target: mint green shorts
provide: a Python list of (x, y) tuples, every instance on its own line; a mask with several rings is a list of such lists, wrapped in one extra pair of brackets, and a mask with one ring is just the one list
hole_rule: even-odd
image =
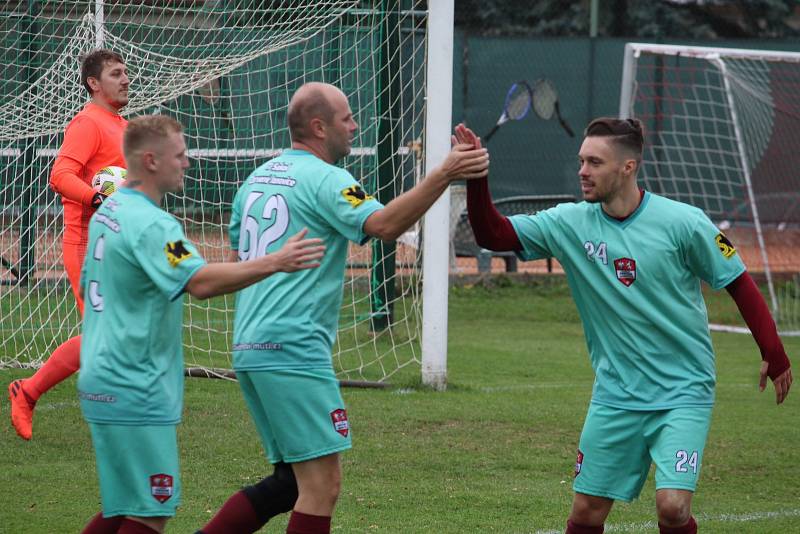
[(592, 403), (589, 408), (580, 440), (573, 487), (575, 492), (625, 501), (630, 501), (639, 496), (652, 462), (656, 467), (656, 489), (682, 489), (692, 491), (696, 488), (711, 417), (712, 407), (689, 407), (652, 411), (636, 411), (619, 409)]
[(142, 426), (102, 424), (89, 422), (96, 460), (99, 481), (103, 516), (168, 517), (174, 516), (177, 508), (181, 503), (181, 488), (176, 431), (176, 425), (150, 425)]
[(307, 369), (303, 370), (237, 371), (237, 376), (244, 398), (263, 443), (268, 458), (271, 463), (297, 463), (343, 451), (351, 448), (351, 433), (337, 378), (332, 369)]

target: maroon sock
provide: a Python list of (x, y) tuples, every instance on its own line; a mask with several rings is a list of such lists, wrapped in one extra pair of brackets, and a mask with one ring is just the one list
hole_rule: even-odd
[(116, 534), (125, 516), (115, 516), (107, 518), (103, 517), (102, 512), (98, 512), (92, 519), (83, 529), (82, 534)]
[(696, 534), (698, 529), (697, 524), (693, 516), (690, 516), (689, 521), (685, 525), (678, 527), (668, 527), (663, 525), (659, 522), (659, 530), (660, 534)]
[(143, 523), (125, 518), (117, 532), (119, 534), (158, 534), (158, 531), (151, 528)]
[(330, 534), (330, 527), (331, 517), (327, 516), (319, 516), (301, 513), (297, 511), (293, 511), (290, 517), (286, 532), (289, 534)]
[(579, 524), (572, 521), (573, 520), (568, 520), (567, 524), (567, 528), (564, 534), (603, 534), (604, 530), (604, 525), (596, 526), (591, 526)]
[(252, 533), (258, 531), (265, 523), (259, 519), (250, 501), (242, 490), (231, 496), (222, 507), (215, 515), (200, 531), (204, 534), (227, 534), (232, 532), (241, 533)]

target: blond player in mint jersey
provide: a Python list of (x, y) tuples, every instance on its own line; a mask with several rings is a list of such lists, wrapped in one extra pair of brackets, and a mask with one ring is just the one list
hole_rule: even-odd
[[(600, 118), (589, 123), (578, 155), (580, 183), (585, 202), (560, 205), (537, 214), (502, 217), (492, 205), (487, 179), (468, 182), (468, 214), (479, 245), (490, 250), (516, 251), (523, 260), (554, 257), (562, 264), (582, 321), (595, 378), (592, 398), (578, 447), (574, 484), (575, 495), (566, 533), (571, 534), (599, 534), (615, 500), (629, 501), (638, 497), (651, 465), (655, 463), (656, 509), (661, 534), (692, 534), (698, 530), (690, 508), (700, 471), (714, 401), (715, 362), (700, 281), (732, 294), (761, 351), (760, 387), (763, 392), (768, 378), (772, 379), (778, 405), (784, 401), (792, 383), (791, 367), (764, 299), (743, 264), (735, 248), (700, 209), (640, 189), (635, 180), (641, 164), (644, 137), (640, 121)], [(479, 147), (481, 143), (468, 128), (457, 126), (455, 139)]]
[(200, 299), (233, 292), (277, 273), (307, 270), (318, 266), (324, 251), (320, 239), (302, 239), (306, 231), (301, 229), (273, 253), (240, 263), (206, 263), (184, 233), (180, 223), (160, 207), (164, 194), (182, 191), (184, 171), (190, 165), (181, 125), (166, 115), (139, 117), (130, 121), (123, 138), (123, 149), (128, 168), (128, 185), (106, 199), (90, 220), (87, 254), (80, 277), (86, 304), (83, 323), (78, 391), (82, 412), (90, 427), (100, 485), (102, 509), (84, 529), (84, 534), (119, 532), (129, 534), (161, 533), (182, 500), (176, 432), (183, 406), (182, 304), (185, 291)]

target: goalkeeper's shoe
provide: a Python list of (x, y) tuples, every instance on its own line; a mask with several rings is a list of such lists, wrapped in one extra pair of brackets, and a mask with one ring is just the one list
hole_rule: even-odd
[(25, 393), (22, 387), (23, 379), (18, 379), (10, 383), (8, 389), (11, 408), (11, 416), (12, 424), (20, 437), (26, 440), (30, 440), (32, 436), (32, 420), (35, 403), (31, 401)]

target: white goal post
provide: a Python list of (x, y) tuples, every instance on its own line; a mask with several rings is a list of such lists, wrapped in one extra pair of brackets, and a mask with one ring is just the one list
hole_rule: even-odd
[[(422, 371), (422, 382), (438, 390), (445, 390), (447, 381), (447, 350), (450, 230), (450, 190), (448, 189), (431, 208), (425, 216), (423, 240), (424, 245), (423, 264), (423, 277), (425, 281), (423, 293)], [(454, 0), (442, 0), (430, 3), (428, 55), (428, 102), (426, 121), (426, 172), (443, 161), (450, 149), (450, 129), (452, 114), (452, 89)]]
[[(625, 47), (619, 111), (620, 118), (638, 117), (645, 125), (646, 143), (641, 178), (649, 190), (702, 208), (736, 245), (750, 271), (764, 278), (771, 307), (782, 334), (794, 334), (800, 332), (800, 255), (794, 250), (800, 243), (800, 180), (795, 171), (800, 159), (800, 52), (628, 43)], [(729, 325), (711, 325), (715, 329), (747, 332), (746, 328)]]
[[(286, 109), (291, 93), (305, 81), (326, 81), (340, 86), (348, 95), (359, 128), (352, 154), (341, 163), (385, 204), (418, 182), (421, 168), (430, 169), (442, 160), (449, 144), (453, 25), (453, 1), (395, 0), (177, 0), (173, 2), (130, 2), (126, 0), (17, 0), (0, 5), (0, 331), (0, 367), (37, 368), (62, 341), (78, 333), (80, 322), (61, 262), (62, 210), (60, 198), (48, 188), (49, 173), (67, 124), (88, 99), (79, 79), (80, 56), (101, 44), (123, 55), (132, 78), (127, 118), (146, 113), (172, 114), (184, 125), (191, 162), (182, 194), (167, 197), (167, 208), (182, 220), (188, 235), (210, 262), (225, 258), (230, 201), (239, 183), (259, 164), (289, 146)], [(447, 282), (448, 258), (438, 261), (439, 250), (448, 251), (449, 235), (438, 219), (448, 208), (446, 194), (432, 211), (424, 227), (423, 254), (418, 233), (392, 244), (374, 240), (368, 246), (351, 246), (333, 365), (342, 381), (425, 383), (440, 389), (446, 384)], [(229, 376), (233, 297), (198, 302), (187, 298), (184, 343), (187, 366)]]

